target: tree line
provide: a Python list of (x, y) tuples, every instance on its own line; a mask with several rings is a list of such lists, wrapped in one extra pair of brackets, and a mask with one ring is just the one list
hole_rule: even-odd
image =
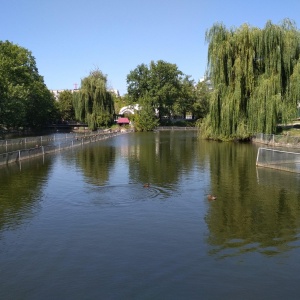
[(184, 118), (188, 112), (195, 118), (204, 117), (208, 109), (208, 90), (206, 85), (198, 82), (196, 90), (194, 81), (178, 69), (177, 65), (160, 60), (156, 62), (151, 61), (149, 65), (143, 64), (139, 65), (127, 75), (128, 93), (122, 97), (118, 97), (111, 92), (107, 84), (107, 76), (98, 69), (92, 70), (89, 75), (81, 80), (80, 90), (66, 90), (60, 93), (56, 102), (54, 96), (47, 88), (41, 75), (39, 75), (35, 59), (30, 51), (20, 46), (7, 41), (0, 41), (0, 127), (5, 128), (32, 128), (41, 127), (52, 122), (67, 120), (74, 120), (84, 122), (92, 129), (113, 125), (116, 114), (122, 106), (140, 103), (140, 110), (130, 119), (134, 120), (137, 130), (151, 130), (160, 123), (178, 115)]
[(200, 126), (203, 135), (208, 138), (224, 140), (233, 139), (246, 139), (255, 133), (275, 133), (278, 123), (287, 123), (297, 117), (297, 106), (300, 101), (300, 33), (293, 21), (286, 19), (276, 26), (269, 20), (263, 29), (245, 24), (238, 28), (227, 29), (223, 24), (218, 23), (213, 25), (206, 33), (206, 39), (208, 43), (208, 67), (209, 75), (213, 84), (213, 92), (211, 93), (209, 113)]
[(285, 19), (278, 26), (268, 21), (263, 29), (244, 24), (238, 28), (227, 29), (222, 23), (215, 23), (206, 33), (206, 40), (208, 44), (208, 62), (207, 77), (211, 82), (211, 87), (204, 82), (196, 82), (178, 69), (177, 65), (161, 60), (141, 64), (127, 74), (127, 94), (119, 98), (111, 93), (107, 83), (107, 76), (98, 69), (92, 70), (89, 75), (81, 80), (81, 86), (78, 91), (62, 91), (57, 102), (44, 83), (43, 78), (39, 75), (35, 60), (30, 51), (13, 43), (0, 41), (0, 127), (31, 127), (42, 126), (48, 122), (59, 119), (85, 121), (91, 129), (112, 125), (121, 106), (139, 104), (140, 110), (130, 117), (133, 121), (137, 130), (150, 130), (159, 124), (167, 124), (172, 119), (179, 116), (185, 118), (188, 114), (197, 120), (202, 135), (206, 138), (223, 140), (236, 139), (249, 139), (255, 132), (275, 133), (278, 123), (286, 123), (296, 118), (297, 106), (300, 101), (300, 33), (293, 21)]

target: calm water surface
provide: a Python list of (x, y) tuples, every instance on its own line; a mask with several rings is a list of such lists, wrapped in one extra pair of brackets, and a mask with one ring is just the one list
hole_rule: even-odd
[[(272, 299), (298, 299), (300, 294), (300, 248), (300, 202), (299, 175), (264, 169), (256, 169), (255, 164), (257, 146), (248, 144), (218, 143), (198, 140), (196, 132), (169, 132), (155, 133), (135, 133), (116, 137), (80, 148), (6, 167), (0, 169), (0, 299)], [(207, 201), (207, 194), (217, 195), (217, 201)], [(151, 183), (149, 188), (142, 187), (146, 183)]]

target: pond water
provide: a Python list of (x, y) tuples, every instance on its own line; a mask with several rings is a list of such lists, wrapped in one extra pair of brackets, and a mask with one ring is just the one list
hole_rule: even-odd
[[(299, 297), (300, 249), (300, 175), (278, 171), (255, 168), (257, 145), (247, 144), (210, 142), (198, 139), (196, 131), (167, 131), (154, 133), (130, 133), (64, 152), (0, 168), (0, 299), (201, 299), (295, 299)], [(208, 201), (207, 194), (217, 195), (216, 201)]]

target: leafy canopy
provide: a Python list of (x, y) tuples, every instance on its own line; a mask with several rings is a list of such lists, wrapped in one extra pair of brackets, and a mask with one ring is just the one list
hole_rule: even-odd
[(53, 116), (55, 109), (54, 98), (44, 83), (43, 77), (39, 75), (35, 60), (30, 51), (8, 41), (0, 41), (0, 125), (7, 127), (21, 127), (19, 126), (33, 127), (40, 126), (46, 123)]
[(75, 114), (73, 104), (73, 95), (71, 91), (69, 90), (64, 90), (59, 94), (58, 101), (58, 106), (60, 114), (62, 119), (67, 120), (74, 120), (75, 118)]
[(194, 89), (192, 81), (179, 70), (176, 64), (172, 64), (159, 59), (157, 62), (151, 61), (149, 65), (143, 64), (139, 65), (127, 75), (128, 95), (132, 100), (132, 102), (141, 102), (146, 100), (153, 109), (157, 109), (160, 119), (165, 116), (171, 117), (173, 115), (177, 112), (184, 114), (192, 108), (191, 100), (194, 96), (192, 90)]
[(134, 127), (135, 127), (137, 131), (151, 131), (157, 127), (159, 122), (155, 114), (155, 110), (154, 109), (151, 105), (151, 100), (148, 95), (144, 96), (145, 97), (140, 98), (140, 104), (141, 109), (135, 113), (134, 118)]
[(89, 127), (94, 130), (98, 127), (103, 126), (107, 126), (113, 122), (114, 112), (114, 98), (111, 92), (107, 91), (107, 77), (99, 70), (97, 69), (90, 72), (89, 76), (88, 76), (81, 80), (81, 87), (79, 91), (73, 94), (73, 104), (74, 106), (76, 119), (87, 123)]
[(209, 44), (208, 49), (208, 72), (214, 88), (210, 104), (210, 111), (201, 128), (204, 136), (217, 139), (246, 138), (257, 132), (274, 133), (278, 122), (287, 122), (296, 116), (297, 103), (300, 99), (300, 63), (299, 59), (300, 49), (300, 35), (294, 23), (286, 18), (281, 24), (275, 25), (268, 21), (263, 29), (245, 24), (238, 28), (227, 29), (223, 24), (216, 23), (206, 32), (206, 39)]

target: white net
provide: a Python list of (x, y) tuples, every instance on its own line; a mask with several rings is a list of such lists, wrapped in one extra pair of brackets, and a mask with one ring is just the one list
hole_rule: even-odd
[(282, 170), (296, 173), (300, 173), (300, 153), (279, 150), (267, 148), (259, 148), (258, 150), (256, 164), (257, 166), (270, 168)]

